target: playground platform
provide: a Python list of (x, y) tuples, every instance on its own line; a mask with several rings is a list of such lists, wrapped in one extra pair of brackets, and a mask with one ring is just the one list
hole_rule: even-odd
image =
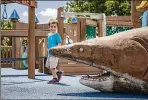
[(63, 76), (63, 77), (60, 84), (54, 85), (56, 84), (47, 84), (47, 81), (53, 78), (51, 77), (53, 76), (40, 73), (39, 74), (37, 69), (36, 71), (36, 75), (35, 79), (28, 79), (27, 73), (29, 72), (26, 70), (17, 70), (10, 68), (2, 68), (1, 71), (1, 99), (65, 99), (79, 99), (77, 100), (84, 99), (106, 99), (114, 100), (116, 99), (121, 100), (126, 99), (126, 100), (130, 99), (134, 100), (148, 99), (148, 95), (138, 95), (132, 94), (110, 93), (102, 93), (98, 91), (87, 87), (80, 84), (79, 81), (81, 75), (75, 75)]

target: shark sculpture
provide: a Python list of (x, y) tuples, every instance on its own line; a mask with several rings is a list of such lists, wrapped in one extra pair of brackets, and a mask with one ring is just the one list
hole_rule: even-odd
[(74, 43), (70, 45), (65, 45), (57, 47), (51, 49), (50, 52), (56, 56), (79, 62), (101, 69), (102, 70), (100, 73), (99, 71), (97, 75), (90, 75), (84, 76), (80, 79), (80, 83), (84, 85), (98, 90), (104, 92), (133, 93), (144, 94), (148, 94), (148, 27), (144, 27), (146, 28), (140, 28), (134, 29), (109, 36), (91, 39), (80, 42)]

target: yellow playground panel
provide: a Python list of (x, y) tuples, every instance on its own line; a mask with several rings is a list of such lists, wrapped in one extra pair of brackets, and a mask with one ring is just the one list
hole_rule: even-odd
[(148, 0), (142, 0), (140, 5), (138, 6), (136, 6), (136, 8), (137, 10), (143, 8), (148, 7)]

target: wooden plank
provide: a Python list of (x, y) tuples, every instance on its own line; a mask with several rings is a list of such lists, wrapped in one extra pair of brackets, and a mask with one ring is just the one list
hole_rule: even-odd
[(133, 26), (133, 23), (131, 22), (125, 22), (119, 21), (121, 22), (117, 21), (107, 21), (107, 26)]
[[(38, 44), (39, 50), (38, 49), (39, 53), (39, 56), (43, 56), (43, 48), (44, 50), (43, 44), (44, 40), (41, 38), (39, 38), (39, 46)], [(44, 63), (43, 65), (43, 59), (39, 59), (39, 70), (37, 70), (41, 73), (43, 73), (43, 67)]]
[(80, 33), (81, 31), (80, 35), (81, 41), (87, 40), (86, 39), (86, 19), (82, 18), (80, 19), (81, 21), (80, 30), (81, 28)]
[(102, 37), (103, 35), (102, 24), (102, 20), (98, 20), (97, 22), (98, 32), (98, 37)]
[(76, 33), (77, 37), (77, 42), (80, 42), (81, 38), (80, 40), (80, 32), (81, 28), (80, 27), (81, 23), (79, 18), (78, 17), (77, 28), (77, 35)]
[(26, 29), (27, 31), (28, 27), (28, 24), (26, 23), (19, 22), (15, 22), (15, 29), (20, 30), (25, 30)]
[[(132, 0), (131, 3), (131, 20), (133, 24), (133, 27), (136, 28), (140, 27), (139, 24), (138, 26), (135, 18), (139, 16), (136, 16), (136, 0)], [(140, 19), (140, 16), (139, 17)]]
[(131, 16), (107, 16), (106, 21), (131, 21)]
[[(20, 38), (15, 38), (15, 56), (16, 58), (20, 58), (20, 49), (21, 45)], [(15, 65), (14, 68), (19, 68), (19, 64), (20, 62), (19, 61), (15, 61)]]
[(13, 67), (11, 63), (7, 64), (1, 63), (1, 68), (12, 68)]
[[(16, 51), (15, 48), (16, 50), (15, 46), (16, 48), (15, 37), (12, 37), (12, 58), (15, 58)], [(12, 68), (16, 67), (15, 66), (15, 62), (12, 62)]]
[(86, 19), (86, 25), (88, 25), (92, 26), (97, 27), (97, 22), (95, 21), (89, 20), (91, 19)]
[(33, 7), (37, 7), (37, 1), (35, 0), (2, 0), (1, 3), (2, 4), (12, 3), (16, 3), (24, 5)]
[(47, 24), (37, 24), (36, 30), (37, 29), (47, 29), (45, 30), (49, 29), (49, 25)]
[(35, 78), (35, 8), (33, 7), (29, 7), (28, 11), (29, 13), (29, 17), (28, 15), (29, 19), (28, 17), (29, 21), (29, 23), (28, 34), (29, 32), (28, 37), (28, 78), (33, 79)]
[[(11, 37), (27, 37), (28, 35), (28, 31), (26, 30), (1, 30), (1, 34), (2, 36)], [(40, 37), (47, 37), (47, 34), (51, 31), (47, 30), (35, 30), (35, 36)]]
[[(39, 57), (39, 37), (35, 37), (35, 57)], [(38, 62), (40, 61), (37, 59), (35, 62), (37, 61)], [(36, 65), (36, 64), (35, 63), (35, 65)], [(40, 66), (40, 65), (39, 64), (39, 66)]]

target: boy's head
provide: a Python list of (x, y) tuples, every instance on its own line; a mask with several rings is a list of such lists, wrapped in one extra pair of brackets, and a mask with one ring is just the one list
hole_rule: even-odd
[(57, 32), (58, 28), (58, 23), (55, 21), (51, 21), (53, 22), (49, 22), (49, 26), (50, 32), (55, 33)]

